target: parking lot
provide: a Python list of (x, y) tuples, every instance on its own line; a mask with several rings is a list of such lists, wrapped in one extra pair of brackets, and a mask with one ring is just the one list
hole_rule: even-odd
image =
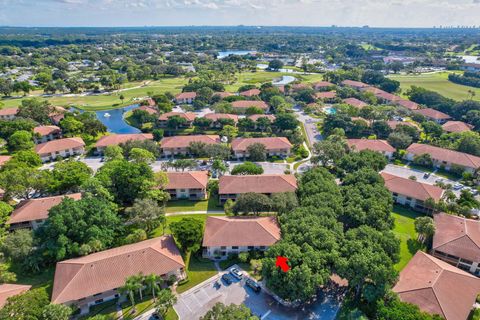
[[(262, 290), (260, 293), (256, 293), (250, 288), (245, 285), (245, 272), (242, 280), (236, 280), (228, 286), (221, 278), (224, 272), (211, 278), (200, 285), (180, 295), (177, 302), (174, 306), (180, 320), (198, 319), (202, 316), (218, 302), (221, 302), (226, 305), (233, 304), (244, 304), (251, 309), (253, 313), (262, 319), (273, 320), (286, 320), (315, 319), (330, 320), (334, 319), (341, 303), (328, 299), (322, 303), (317, 303), (309, 309), (301, 310), (286, 308), (280, 305), (269, 295)], [(217, 280), (222, 285), (216, 289), (214, 285)]]

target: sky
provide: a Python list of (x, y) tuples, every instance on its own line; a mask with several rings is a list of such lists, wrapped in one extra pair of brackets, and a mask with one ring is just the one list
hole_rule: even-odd
[(368, 25), (372, 27), (426, 27), (452, 25), (480, 25), (480, 0), (0, 0), (0, 25), (9, 26), (52, 26), (56, 27), (81, 26), (173, 26), (196, 25), (239, 25), (312, 26), (359, 26)]

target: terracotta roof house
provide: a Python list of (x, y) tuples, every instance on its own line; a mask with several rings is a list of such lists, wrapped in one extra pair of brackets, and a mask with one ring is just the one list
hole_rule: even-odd
[(416, 103), (412, 101), (404, 99), (400, 99), (400, 100), (395, 101), (395, 104), (399, 106), (403, 107), (410, 110), (416, 110), (420, 108), (419, 104)]
[(192, 124), (196, 117), (195, 113), (189, 112), (169, 112), (163, 114), (159, 116), (158, 120), (159, 126), (163, 127), (167, 127), (168, 121), (171, 117), (177, 116), (182, 118), (186, 120), (184, 127), (188, 127), (192, 126)]
[(336, 86), (332, 83), (327, 81), (320, 81), (313, 84), (313, 88), (316, 90), (320, 90)]
[(440, 124), (444, 123), (445, 122), (449, 119), (451, 119), (452, 118), (448, 115), (444, 113), (431, 108), (426, 108), (424, 109), (414, 110), (415, 113), (422, 115), (429, 120), (434, 121)]
[(145, 111), (146, 112), (151, 115), (155, 115), (158, 114), (158, 110), (153, 106), (143, 105), (139, 107), (134, 109), (135, 110)]
[(58, 125), (60, 122), (65, 116), (65, 113), (68, 111), (64, 108), (59, 106), (55, 106), (54, 105), (53, 110), (49, 115), (50, 120), (55, 124)]
[(176, 276), (177, 280), (185, 278), (184, 262), (172, 236), (163, 236), (95, 253), (85, 256), (63, 261), (57, 263), (55, 273), (51, 303), (59, 304), (74, 305), (80, 308), (82, 313), (87, 312), (89, 307), (115, 298), (119, 296), (118, 288), (123, 286), (127, 277), (141, 273), (147, 275), (152, 273), (167, 279), (172, 275)]
[(344, 103), (360, 109), (368, 105), (368, 104), (356, 98), (346, 98), (348, 99), (343, 99), (343, 101)]
[(463, 132), (470, 131), (475, 127), (471, 125), (461, 121), (448, 121), (442, 125), (442, 129), (447, 132), (452, 133), (456, 132), (459, 133)]
[(334, 91), (328, 91), (324, 92), (319, 92), (315, 93), (315, 97), (316, 99), (327, 100), (331, 100), (336, 98), (336, 92)]
[(260, 95), (261, 91), (258, 89), (255, 88), (253, 89), (248, 90), (238, 93), (242, 96), (247, 97), (251, 97)]
[(468, 219), (462, 217), (442, 213), (434, 215), (434, 221), (436, 230), (433, 238), (432, 251), (432, 255), (453, 265), (459, 268), (472, 273), (478, 276), (480, 275), (480, 221)]
[(233, 94), (229, 92), (216, 92), (212, 95), (214, 96), (218, 96), (223, 99), (227, 97), (232, 96)]
[(175, 97), (175, 102), (178, 104), (192, 104), (195, 99), (197, 95), (196, 92), (184, 92), (177, 94)]
[(412, 127), (417, 129), (418, 131), (419, 129), (419, 127), (414, 123), (408, 121), (404, 121), (390, 120), (392, 121), (387, 121), (388, 126), (393, 130), (394, 130), (398, 127), (396, 126), (402, 125)]
[(297, 181), (294, 175), (272, 174), (265, 174), (261, 175), (248, 175), (242, 176), (224, 175), (219, 178), (219, 192), (220, 202), (222, 203), (229, 199), (235, 200), (239, 195), (252, 192), (255, 193), (259, 193), (269, 195), (276, 193), (291, 192), (295, 192), (297, 188)]
[(247, 117), (248, 118), (255, 122), (260, 118), (266, 118), (270, 120), (272, 122), (276, 120), (276, 119), (275, 115), (271, 114), (255, 114)]
[(128, 141), (134, 141), (153, 140), (153, 135), (146, 133), (139, 133), (137, 134), (112, 134), (104, 136), (99, 139), (95, 145), (97, 155), (98, 154), (103, 154), (106, 147), (114, 145), (118, 145), (124, 143)]
[(344, 86), (352, 87), (351, 88), (359, 90), (362, 89), (369, 87), (371, 86), (367, 84), (362, 82), (350, 80), (345, 80), (340, 83)]
[(235, 101), (231, 103), (232, 107), (234, 111), (241, 114), (245, 113), (248, 108), (253, 107), (258, 108), (266, 112), (269, 110), (269, 106), (264, 101), (252, 100), (238, 100), (240, 101)]
[(410, 179), (393, 175), (382, 171), (381, 175), (385, 182), (385, 186), (393, 195), (394, 202), (402, 205), (409, 206), (413, 209), (422, 212), (429, 213), (433, 210), (425, 205), (425, 201), (432, 198), (436, 203), (441, 199), (444, 194), (444, 190), (442, 188), (429, 184), (423, 183)]
[(172, 200), (182, 199), (197, 200), (203, 200), (207, 199), (207, 198), (208, 171), (189, 171), (187, 172), (167, 172), (168, 179), (168, 183), (165, 190), (169, 193)]
[(229, 254), (237, 254), (241, 252), (246, 252), (254, 250), (259, 250), (263, 251), (280, 240), (281, 236), (280, 228), (275, 217), (271, 216), (265, 217), (237, 217), (209, 216), (206, 221), (203, 242), (203, 256), (207, 258), (216, 259), (223, 259), (227, 258)]
[(266, 150), (267, 156), (273, 156), (288, 157), (291, 151), (292, 145), (287, 138), (283, 137), (266, 137), (262, 138), (237, 138), (233, 140), (231, 144), (233, 152), (235, 157), (240, 158), (249, 158), (248, 147), (253, 144), (259, 143), (264, 145)]
[(12, 156), (4, 155), (0, 155), (0, 167), (2, 166), (12, 158)]
[(235, 126), (238, 121), (238, 115), (233, 114), (213, 113), (209, 113), (204, 116), (204, 118), (212, 120), (212, 124), (211, 126), (216, 128), (220, 128), (223, 126), (221, 122), (223, 118), (225, 120), (232, 120)]
[(413, 143), (406, 149), (407, 153), (405, 157), (408, 161), (413, 161), (415, 156), (418, 156), (424, 154), (429, 154), (433, 160), (434, 166), (438, 167), (442, 167), (446, 170), (450, 170), (452, 165), (463, 167), (465, 171), (473, 173), (480, 167), (480, 157), (472, 155), (465, 153), (424, 144)]
[(350, 149), (356, 151), (369, 150), (379, 152), (386, 156), (389, 160), (393, 155), (396, 150), (385, 140), (381, 140), (359, 139), (347, 139), (347, 143)]
[(480, 291), (480, 279), (443, 261), (427, 254), (421, 251), (417, 251), (415, 255), (400, 273), (399, 280), (392, 290), (399, 295), (401, 301), (417, 305), (423, 311), (433, 314), (437, 314), (448, 320), (463, 320), (467, 319), (475, 301), (477, 295)]
[(297, 84), (292, 84), (291, 86), (291, 90), (294, 91), (299, 91), (305, 89), (311, 89), (310, 85), (309, 85), (305, 83), (295, 83)]
[(61, 133), (61, 129), (57, 126), (51, 125), (47, 125), (49, 126), (38, 126), (33, 129), (34, 135), (34, 139), (36, 144), (42, 143), (61, 138), (62, 137)]
[(0, 109), (0, 120), (11, 120), (15, 118), (19, 110), (20, 109), (15, 107), (13, 108), (8, 108)]
[(379, 89), (377, 89), (376, 92), (373, 92), (375, 96), (380, 102), (385, 103), (397, 104), (398, 100), (399, 101), (403, 99), (395, 95)]
[(40, 157), (43, 162), (55, 161), (58, 157), (67, 158), (71, 156), (82, 155), (85, 151), (85, 144), (82, 138), (78, 137), (74, 137), (72, 138), (66, 138), (54, 140), (39, 144), (35, 146), (35, 151)]
[(6, 303), (8, 298), (21, 294), (31, 289), (31, 285), (9, 284), (0, 284), (0, 310)]
[(202, 142), (206, 144), (217, 144), (221, 143), (220, 137), (217, 135), (189, 135), (187, 136), (178, 136), (164, 137), (160, 143), (163, 154), (165, 157), (179, 155), (187, 155), (189, 152), (188, 148), (191, 142)]
[(66, 197), (76, 200), (81, 199), (81, 193), (76, 193), (73, 194), (30, 199), (20, 202), (12, 213), (7, 223), (10, 225), (10, 229), (26, 228), (37, 229), (42, 224), (43, 224), (48, 217), (50, 208), (60, 204)]

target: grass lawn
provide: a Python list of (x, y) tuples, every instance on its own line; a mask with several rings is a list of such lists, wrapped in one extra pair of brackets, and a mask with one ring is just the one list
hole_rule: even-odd
[(80, 320), (86, 320), (96, 315), (103, 315), (107, 317), (109, 319), (116, 319), (117, 309), (116, 305), (118, 300), (119, 299), (115, 299), (96, 305), (90, 307), (90, 311), (87, 315), (80, 317)]
[(401, 241), (400, 246), (400, 261), (395, 265), (395, 269), (398, 271), (402, 270), (409, 261), (418, 250), (423, 249), (421, 244), (417, 240), (417, 233), (415, 232), (414, 223), (415, 218), (423, 215), (413, 211), (400, 206), (394, 206), (392, 215), (395, 220), (395, 226), (393, 232)]
[(198, 257), (192, 256), (189, 252), (185, 260), (187, 267), (187, 271), (188, 281), (178, 286), (176, 290), (179, 294), (186, 291), (204, 281), (210, 278), (218, 273), (215, 267), (213, 262), (211, 260), (205, 259)]
[(182, 200), (173, 200), (168, 202), (166, 208), (166, 213), (172, 213), (194, 211), (223, 211), (223, 207), (219, 206), (218, 199), (215, 195), (207, 200), (200, 201)]
[[(174, 222), (177, 222), (184, 218), (194, 218), (200, 220), (204, 223), (205, 223), (207, 217), (210, 216), (221, 216), (224, 214), (180, 214), (182, 215), (177, 215), (167, 216), (166, 219), (167, 226), (165, 232), (165, 234), (170, 234), (171, 232), (169, 228), (169, 225)], [(161, 226), (151, 232), (150, 236), (151, 238), (156, 237), (162, 236), (164, 234)]]
[(259, 86), (265, 82), (269, 82), (284, 75), (288, 75), (293, 76), (299, 80), (303, 82), (315, 82), (320, 81), (324, 78), (322, 74), (296, 74), (280, 72), (260, 71), (255, 72), (246, 72), (240, 73), (236, 75), (236, 80), (233, 84), (225, 86), (227, 92), (228, 91), (233, 92), (237, 91), (239, 87), (246, 85), (253, 84)]
[(154, 308), (154, 304), (152, 296), (147, 294), (148, 295), (144, 295), (142, 301), (137, 294), (135, 298), (136, 299), (135, 312), (133, 312), (131, 304), (129, 300), (126, 301), (122, 303), (121, 308), (122, 306), (123, 319), (126, 320), (132, 320), (139, 315), (153, 308)]
[(480, 101), (480, 88), (476, 88), (457, 84), (448, 81), (448, 76), (449, 72), (441, 72), (439, 73), (433, 73), (417, 75), (391, 75), (389, 78), (399, 81), (401, 85), (402, 92), (404, 93), (412, 86), (418, 86), (430, 90), (435, 91), (447, 97), (457, 100), (463, 100), (471, 98), (467, 90), (473, 90), (476, 94), (474, 100)]

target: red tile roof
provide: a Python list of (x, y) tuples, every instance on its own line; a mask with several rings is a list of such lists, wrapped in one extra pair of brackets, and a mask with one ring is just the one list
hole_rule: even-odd
[(427, 108), (425, 109), (421, 109), (413, 111), (418, 114), (420, 114), (426, 117), (427, 118), (437, 120), (446, 120), (451, 118), (450, 116), (444, 113), (431, 108)]
[(31, 289), (31, 285), (9, 284), (0, 284), (0, 310), (6, 303), (8, 298), (21, 294)]
[(75, 193), (75, 194), (38, 198), (26, 200), (20, 203), (12, 213), (8, 222), (8, 224), (13, 224), (32, 221), (39, 220), (44, 220), (48, 218), (49, 210), (53, 207), (60, 204), (65, 197), (72, 198), (70, 199), (78, 200), (82, 197), (80, 193)]
[(382, 172), (381, 175), (385, 182), (385, 186), (390, 192), (399, 194), (419, 200), (424, 201), (431, 198), (437, 202), (440, 200), (444, 193), (444, 191), (442, 188), (432, 185), (397, 176), (384, 172)]
[(468, 260), (477, 262), (480, 261), (480, 222), (475, 220), (468, 219), (461, 217), (442, 213), (433, 215), (436, 229), (433, 239), (432, 249), (436, 250)]
[(369, 87), (371, 86), (367, 84), (362, 82), (350, 80), (345, 80), (341, 82), (342, 85), (352, 87), (357, 89)]
[(35, 146), (35, 152), (40, 155), (44, 154), (53, 153), (58, 151), (62, 151), (70, 149), (85, 147), (85, 144), (82, 138), (78, 137), (71, 138), (66, 138), (54, 140), (39, 144)]
[(410, 153), (414, 155), (430, 154), (431, 158), (440, 161), (444, 161), (459, 165), (465, 167), (477, 169), (480, 168), (480, 157), (456, 151), (433, 146), (424, 144), (413, 143), (406, 149), (407, 153)]
[(208, 171), (190, 171), (186, 172), (167, 172), (168, 180), (168, 184), (165, 189), (169, 190), (176, 189), (206, 189), (208, 182)]
[(463, 320), (467, 319), (475, 301), (477, 295), (480, 291), (480, 279), (445, 262), (431, 256), (419, 250), (405, 268), (400, 273), (400, 277), (398, 282), (393, 289), (399, 296), (402, 301), (415, 304), (423, 311), (433, 314), (438, 314), (448, 320)]
[(232, 114), (213, 113), (209, 113), (204, 116), (205, 118), (210, 119), (213, 121), (217, 121), (220, 119), (232, 119), (235, 123), (238, 122), (238, 115)]
[(212, 95), (214, 96), (218, 96), (222, 98), (222, 99), (233, 95), (232, 93), (228, 92), (216, 92)]
[(268, 118), (271, 122), (275, 121), (276, 118), (275, 115), (269, 114), (256, 114), (246, 117), (248, 118), (255, 122), (260, 118)]
[(358, 99), (354, 98), (346, 98), (348, 99), (343, 99), (343, 102), (350, 105), (355, 107), (358, 108), (362, 108), (368, 105), (368, 104)]
[(274, 193), (295, 192), (297, 188), (297, 182), (294, 175), (262, 174), (264, 175), (253, 175), (237, 176), (225, 175), (220, 177), (219, 182), (219, 194), (239, 194), (252, 192), (269, 194)]
[(332, 99), (336, 97), (336, 92), (334, 91), (329, 91), (327, 92), (319, 92), (315, 93), (315, 98), (320, 99)]
[(195, 93), (197, 92), (183, 92), (181, 93), (180, 93), (175, 96), (175, 100), (191, 99), (195, 99), (197, 94)]
[(268, 110), (268, 106), (264, 101), (250, 100), (238, 100), (240, 101), (235, 101), (231, 103), (233, 108), (236, 109), (247, 109), (250, 107), (255, 107), (259, 108), (263, 110)]
[(401, 100), (397, 100), (396, 103), (397, 105), (401, 106), (410, 110), (416, 110), (420, 108), (419, 104), (416, 103), (412, 101), (404, 99), (399, 99)]
[(158, 113), (158, 110), (156, 108), (149, 106), (145, 106), (145, 105), (134, 109), (134, 110), (138, 110), (145, 111), (151, 115), (154, 115)]
[(330, 82), (326, 81), (321, 81), (314, 83), (313, 86), (315, 89), (331, 87), (332, 86), (334, 86), (334, 84)]
[(414, 123), (407, 121), (402, 121), (390, 120), (392, 121), (387, 121), (388, 126), (392, 129), (395, 130), (399, 125), (403, 125), (411, 127), (418, 129), (420, 128)]
[(292, 145), (287, 138), (283, 137), (266, 137), (262, 138), (237, 138), (232, 141), (231, 145), (233, 151), (246, 151), (249, 146), (255, 143), (260, 143), (265, 146), (266, 150), (283, 149), (291, 149)]
[(1, 155), (0, 158), (0, 166), (2, 166), (12, 158), (12, 156), (5, 155)]
[(65, 303), (114, 289), (123, 286), (127, 277), (141, 273), (145, 275), (151, 274), (162, 275), (186, 267), (172, 236), (164, 236), (124, 246), (57, 263), (52, 294), (52, 303)]
[(8, 108), (0, 109), (0, 116), (10, 116), (18, 114), (19, 108), (13, 107), (15, 108)]
[(271, 216), (267, 217), (235, 217), (213, 216), (208, 216), (206, 222), (203, 241), (203, 247), (232, 246), (271, 246), (281, 239), (280, 228), (275, 217)]
[(396, 149), (391, 146), (386, 140), (380, 140), (358, 139), (348, 139), (347, 142), (348, 146), (356, 151), (368, 150), (380, 152), (395, 152)]
[(153, 136), (152, 134), (144, 133), (139, 133), (137, 134), (112, 134), (104, 136), (99, 139), (95, 145), (95, 147), (105, 147), (113, 145), (118, 145), (122, 143), (124, 143), (128, 141), (134, 141), (153, 140)]
[(258, 89), (254, 88), (254, 89), (247, 90), (242, 92), (240, 92), (240, 95), (247, 97), (257, 96), (260, 95), (261, 91)]
[(221, 142), (219, 135), (189, 135), (187, 136), (180, 136), (164, 137), (160, 143), (162, 148), (185, 148), (189, 146), (191, 142), (202, 142), (208, 144), (216, 144)]
[(178, 116), (190, 122), (194, 120), (196, 117), (195, 113), (189, 112), (183, 113), (185, 112), (167, 112), (169, 113), (165, 113), (159, 116), (159, 120), (164, 121), (168, 121), (169, 118), (174, 116)]
[(34, 134), (37, 134), (41, 136), (47, 136), (47, 135), (59, 133), (61, 130), (58, 126), (50, 125), (48, 126), (38, 126), (34, 128)]
[(442, 125), (443, 130), (447, 132), (460, 132), (471, 131), (472, 128), (473, 130), (473, 126), (464, 122), (460, 121), (447, 121), (446, 123)]

